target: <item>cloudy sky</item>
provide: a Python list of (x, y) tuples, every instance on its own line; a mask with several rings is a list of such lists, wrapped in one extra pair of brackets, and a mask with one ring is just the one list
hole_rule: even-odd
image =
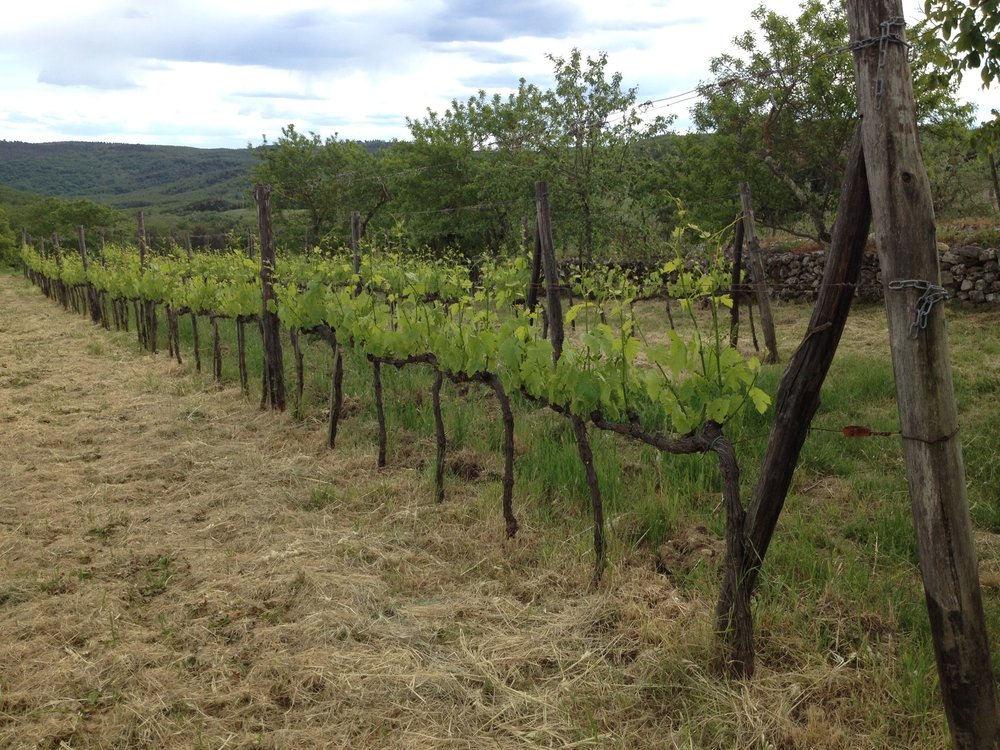
[[(516, 87), (520, 76), (548, 88), (552, 69), (545, 54), (567, 55), (574, 46), (589, 54), (608, 52), (610, 70), (623, 72), (625, 86), (638, 86), (640, 100), (655, 100), (687, 92), (708, 76), (709, 58), (730, 49), (732, 37), (752, 26), (750, 11), (757, 3), (734, 0), (442, 0), (89, 0), (31, 0), (6, 4), (0, 35), (0, 139), (36, 142), (82, 140), (236, 148), (279, 136), (281, 127), (293, 122), (299, 130), (356, 139), (406, 138), (405, 117), (421, 117), (428, 107), (441, 112), (453, 98), (465, 99), (480, 89), (504, 94)], [(962, 94), (982, 109), (1000, 108), (1000, 91), (980, 93), (972, 75)], [(682, 123), (691, 103), (680, 97), (654, 114), (676, 114)], [(767, 7), (795, 16), (799, 0), (768, 0)], [(911, 22), (918, 19), (919, 0), (904, 0)]]

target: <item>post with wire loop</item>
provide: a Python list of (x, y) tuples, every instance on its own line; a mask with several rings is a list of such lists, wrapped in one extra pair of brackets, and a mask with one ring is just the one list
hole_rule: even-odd
[(942, 304), (945, 292), (940, 286), (935, 222), (929, 184), (919, 148), (912, 83), (900, 0), (848, 0), (847, 7), (862, 123), (862, 135), (879, 259), (884, 278), (891, 280), (885, 299), (905, 462), (923, 584), (934, 645), (945, 713), (955, 748), (995, 748), (1000, 734), (1000, 720), (966, 491), (965, 475)]

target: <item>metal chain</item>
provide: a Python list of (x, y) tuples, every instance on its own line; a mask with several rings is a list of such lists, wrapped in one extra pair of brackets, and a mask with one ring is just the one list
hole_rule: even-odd
[(923, 292), (917, 303), (915, 318), (909, 329), (909, 338), (916, 339), (920, 330), (925, 330), (928, 323), (929, 316), (935, 304), (950, 297), (948, 290), (941, 286), (925, 280), (894, 280), (889, 283), (889, 290), (899, 290), (907, 288), (915, 288)]
[[(879, 56), (875, 96), (876, 104), (876, 110), (880, 110), (883, 91), (883, 75), (885, 64), (886, 52), (890, 43), (902, 44), (909, 51), (910, 45), (905, 42), (902, 35), (902, 29), (905, 29), (906, 23), (904, 17), (891, 17), (880, 23), (881, 36), (852, 42), (839, 49), (849, 51), (855, 51), (877, 45), (879, 46)], [(895, 33), (891, 30), (896, 27), (900, 27), (900, 33)]]

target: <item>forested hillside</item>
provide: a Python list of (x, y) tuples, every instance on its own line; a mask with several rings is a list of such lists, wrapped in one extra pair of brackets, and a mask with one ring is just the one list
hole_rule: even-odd
[(159, 207), (177, 212), (233, 209), (245, 205), (249, 171), (255, 161), (250, 149), (214, 149), (105, 143), (65, 142), (37, 144), (0, 140), (0, 185), (48, 196), (67, 199), (85, 198), (121, 209)]

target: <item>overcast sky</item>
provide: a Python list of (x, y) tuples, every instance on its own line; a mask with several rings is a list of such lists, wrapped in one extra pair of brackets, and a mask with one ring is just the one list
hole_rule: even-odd
[[(625, 86), (638, 86), (640, 100), (659, 99), (688, 91), (708, 77), (709, 58), (731, 49), (731, 38), (753, 25), (749, 15), (756, 3), (731, 0), (344, 0), (30, 0), (5, 3), (0, 39), (0, 139), (36, 142), (79, 140), (237, 148), (279, 136), (281, 127), (293, 122), (299, 130), (354, 139), (407, 138), (405, 117), (422, 117), (428, 107), (442, 112), (453, 98), (464, 99), (480, 90), (508, 94), (522, 77), (548, 88), (552, 67), (545, 54), (566, 55), (576, 46), (586, 54), (609, 53), (609, 70), (623, 72)], [(964, 98), (978, 102), (983, 115), (1000, 106), (1000, 91), (979, 93), (974, 74), (963, 89)], [(680, 100), (652, 114), (676, 114), (682, 124), (692, 102)], [(798, 0), (768, 0), (767, 7), (796, 16)], [(911, 22), (918, 20), (919, 0), (904, 0)]]

